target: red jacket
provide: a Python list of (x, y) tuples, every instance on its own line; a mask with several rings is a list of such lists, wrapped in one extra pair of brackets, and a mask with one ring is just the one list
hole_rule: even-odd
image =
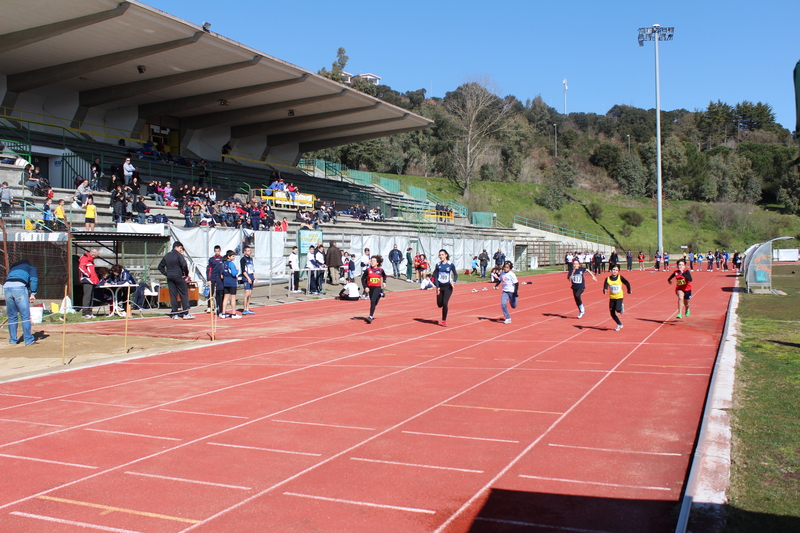
[(100, 282), (95, 270), (94, 258), (91, 254), (87, 252), (80, 258), (78, 268), (79, 268), (80, 278), (81, 282), (87, 280), (96, 285)]

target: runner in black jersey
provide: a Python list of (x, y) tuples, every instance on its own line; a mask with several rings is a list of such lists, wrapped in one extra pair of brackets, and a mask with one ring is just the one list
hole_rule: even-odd
[(453, 264), (449, 262), (449, 253), (443, 249), (438, 252), (440, 263), (437, 264), (432, 275), (433, 282), (436, 288), (437, 302), (437, 306), (442, 309), (442, 319), (440, 323), (443, 326), (447, 326), (448, 305), (458, 276), (457, 270)]
[(575, 302), (578, 307), (579, 313), (576, 318), (580, 319), (585, 315), (585, 310), (581, 296), (585, 289), (585, 275), (588, 273), (594, 281), (597, 281), (596, 275), (590, 271), (581, 266), (579, 258), (574, 258), (572, 268), (567, 277), (571, 282), (571, 286)]

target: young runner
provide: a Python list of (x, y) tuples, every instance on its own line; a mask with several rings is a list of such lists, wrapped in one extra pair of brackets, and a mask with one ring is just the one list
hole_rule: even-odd
[(371, 324), (373, 320), (373, 316), (378, 302), (383, 295), (383, 289), (386, 285), (386, 273), (381, 267), (383, 260), (382, 255), (375, 255), (370, 258), (369, 265), (362, 275), (362, 284), (365, 288), (364, 291), (369, 294), (370, 304), (370, 311), (366, 323)]
[(691, 271), (686, 270), (686, 265), (683, 260), (679, 260), (677, 264), (677, 270), (671, 274), (668, 280), (670, 286), (674, 277), (676, 280), (676, 292), (678, 299), (678, 313), (676, 318), (681, 319), (684, 312), (686, 317), (690, 317), (689, 301), (692, 295), (691, 293), (692, 287), (691, 285), (692, 279)]
[(669, 272), (670, 268), (669, 265), (670, 261), (670, 257), (669, 253), (665, 251), (663, 255), (664, 270)]
[(432, 274), (433, 282), (436, 288), (437, 306), (442, 309), (442, 318), (440, 324), (445, 327), (447, 326), (447, 320), (449, 300), (452, 295), (458, 275), (457, 270), (453, 264), (449, 262), (449, 253), (443, 249), (438, 252), (440, 262), (436, 265)]
[(640, 272), (645, 270), (645, 264), (644, 266), (645, 260), (645, 256), (641, 250), (638, 255), (639, 268)]
[(509, 302), (512, 308), (516, 309), (517, 305), (519, 284), (517, 277), (513, 271), (513, 264), (509, 261), (505, 261), (502, 272), (500, 276), (502, 288), (501, 301), (501, 308), (505, 319), (503, 323), (508, 324), (512, 323), (508, 307)]
[(611, 275), (605, 279), (603, 290), (604, 295), (608, 290), (609, 296), (609, 306), (611, 318), (615, 321), (617, 325), (615, 331), (620, 331), (623, 327), (622, 321), (618, 318), (617, 313), (624, 313), (624, 307), (623, 300), (624, 296), (622, 288), (623, 284), (627, 289), (628, 294), (631, 294), (631, 288), (630, 284), (624, 277), (619, 274), (619, 268), (616, 267), (611, 270)]
[(597, 281), (596, 276), (590, 271), (581, 266), (579, 258), (575, 258), (573, 261), (573, 265), (572, 269), (568, 274), (568, 278), (571, 282), (571, 286), (575, 302), (578, 307), (579, 313), (576, 318), (580, 319), (585, 315), (585, 310), (581, 296), (585, 289), (585, 274), (588, 273), (594, 281)]
[(303, 292), (299, 288), (300, 262), (299, 264), (298, 250), (298, 246), (293, 246), (288, 261), (288, 266), (291, 272), (289, 280), (290, 282), (289, 288), (290, 292), (295, 293)]
[(244, 285), (244, 295), (242, 315), (255, 315), (255, 312), (251, 311), (249, 307), (252, 294), (253, 288), (257, 280), (256, 279), (254, 269), (254, 262), (252, 256), (251, 257), (252, 250), (250, 246), (245, 246), (243, 250), (243, 256), (240, 261), (241, 274)]
[(704, 256), (702, 253), (698, 252), (696, 256), (697, 264), (697, 271), (702, 271), (703, 265)]
[[(223, 319), (228, 318), (239, 319), (242, 317), (236, 313), (236, 299), (238, 271), (234, 261), (236, 253), (229, 249), (226, 253), (226, 259), (222, 266), (223, 280), (222, 279), (224, 295), (222, 307), (220, 311), (219, 318)], [(230, 314), (225, 312), (229, 303), (232, 310)]]
[(654, 258), (655, 266), (654, 271), (660, 271), (661, 267), (661, 257), (662, 257), (659, 251), (657, 251), (654, 256)]
[(706, 256), (707, 264), (708, 262), (707, 271), (713, 271), (713, 268), (715, 260), (715, 256), (713, 252), (709, 250), (709, 251)]

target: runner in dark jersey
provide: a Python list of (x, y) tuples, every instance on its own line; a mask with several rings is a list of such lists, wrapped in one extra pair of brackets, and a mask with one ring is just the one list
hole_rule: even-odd
[(381, 267), (383, 259), (381, 255), (373, 255), (370, 260), (370, 264), (362, 275), (362, 284), (365, 288), (365, 293), (369, 293), (370, 305), (370, 311), (366, 323), (371, 324), (373, 320), (373, 316), (378, 302), (383, 295), (383, 289), (386, 284), (386, 273)]
[(678, 299), (678, 313), (676, 318), (681, 319), (684, 312), (686, 317), (690, 316), (689, 302), (692, 295), (692, 285), (691, 287), (692, 277), (691, 273), (686, 268), (685, 261), (679, 260), (677, 264), (677, 270), (670, 275), (668, 281), (671, 286), (673, 278), (677, 281), (676, 292)]
[(432, 277), (433, 282), (436, 288), (437, 302), (437, 306), (442, 309), (442, 319), (440, 323), (443, 326), (448, 326), (446, 321), (448, 313), (449, 300), (452, 295), (458, 275), (457, 270), (453, 264), (449, 262), (449, 253), (443, 249), (438, 252), (440, 262), (435, 267)]
[(571, 286), (575, 302), (578, 307), (579, 313), (576, 318), (580, 319), (585, 315), (585, 310), (581, 296), (585, 289), (585, 275), (588, 273), (595, 282), (597, 279), (593, 273), (581, 266), (580, 261), (577, 257), (573, 261), (572, 269), (568, 273), (567, 277), (571, 282)]

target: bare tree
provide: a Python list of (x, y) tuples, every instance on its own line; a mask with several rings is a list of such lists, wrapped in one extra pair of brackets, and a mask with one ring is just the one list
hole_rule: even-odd
[(467, 82), (445, 96), (444, 103), (449, 115), (449, 124), (450, 156), (452, 168), (452, 178), (465, 197), (469, 196), (470, 183), (477, 175), (480, 159), (493, 144), (493, 136), (502, 129), (512, 109), (508, 102), (496, 95), (496, 90), (488, 78), (479, 78)]

